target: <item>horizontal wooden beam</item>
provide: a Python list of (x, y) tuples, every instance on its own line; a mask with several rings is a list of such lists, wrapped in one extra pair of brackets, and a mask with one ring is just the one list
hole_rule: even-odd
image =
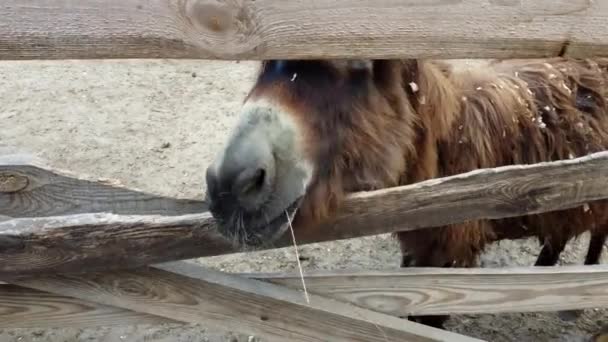
[(31, 278), (12, 279), (11, 283), (38, 290), (112, 306), (189, 323), (201, 323), (212, 327), (256, 335), (267, 341), (375, 341), (379, 342), (398, 341), (430, 341), (471, 342), (480, 340), (433, 328), (317, 295), (310, 295), (310, 303), (306, 302), (302, 293), (282, 286), (206, 269), (193, 275), (176, 270), (166, 271), (161, 266), (156, 269), (146, 269), (77, 275), (55, 275)]
[[(608, 265), (595, 266), (523, 267), (514, 268), (466, 269), (409, 268), (397, 270), (356, 272), (348, 271), (305, 273), (306, 286), (309, 291), (384, 313), (397, 316), (447, 314), (490, 314), (528, 312), (550, 312), (594, 308), (608, 308)], [(295, 288), (301, 288), (301, 278), (297, 275), (269, 274), (249, 274), (248, 276)]]
[[(474, 314), (526, 312), (548, 312), (592, 308), (608, 308), (608, 265), (587, 265), (583, 266), (478, 268), (402, 268), (386, 270), (339, 270), (304, 272), (304, 278), (309, 292), (351, 303), (361, 307), (395, 316), (449, 314)], [(302, 289), (300, 274), (267, 273), (241, 273), (240, 276), (273, 283), (295, 289)], [(207, 272), (205, 267), (195, 263), (179, 261), (160, 264), (155, 267), (185, 275), (196, 277)]]
[[(527, 267), (461, 269), (415, 268), (369, 271), (317, 271), (304, 273), (308, 292), (353, 304), (359, 307), (395, 316), (445, 314), (491, 314), (525, 312), (551, 312), (566, 310), (608, 307), (608, 265), (593, 266)], [(93, 302), (10, 285), (0, 285), (0, 329), (36, 327), (76, 327), (170, 323), (176, 322), (165, 318), (99, 304)], [(240, 276), (286, 286), (295, 290), (301, 289), (301, 281), (298, 274), (253, 274), (240, 274)], [(199, 265), (188, 262), (174, 262), (160, 265), (163, 269), (194, 277), (207, 271)]]
[[(475, 171), (451, 177), (431, 180), (411, 185), (351, 195), (334, 220), (318, 226), (308, 227), (299, 226), (295, 228), (297, 241), (301, 244), (350, 238), (431, 227), (477, 219), (493, 219), (539, 213), (580, 206), (591, 201), (608, 198), (608, 152), (601, 152), (576, 159), (531, 165), (520, 165)], [(52, 272), (94, 271), (135, 267), (169, 261), (229, 253), (237, 251), (217, 232), (214, 220), (208, 212), (197, 214), (173, 216), (144, 215), (128, 216), (102, 213), (33, 218), (17, 218), (0, 222), (0, 276)], [(10, 197), (8, 203), (19, 202), (28, 195), (27, 187), (16, 192), (0, 194), (0, 202)], [(291, 246), (291, 236), (287, 232), (284, 237), (268, 248)], [(8, 169), (0, 165), (0, 173)], [(5, 214), (0, 206), (0, 216)]]
[(41, 162), (28, 156), (19, 154), (0, 156), (0, 222), (3, 216), (7, 219), (11, 217), (35, 217), (69, 215), (91, 213), (109, 212), (122, 215), (163, 215), (168, 216), (198, 213), (208, 211), (206, 202), (189, 199), (178, 199), (155, 195), (132, 189), (121, 187), (118, 181), (105, 179), (86, 179), (81, 175), (77, 176), (71, 175), (69, 171), (54, 171), (33, 165)]
[(608, 56), (608, 37), (605, 33), (608, 20), (608, 3), (604, 1), (574, 0), (498, 1), (474, 0), (456, 1), (398, 0), (319, 0), (309, 1), (253, 0), (229, 1), (202, 0), (3, 0), (0, 5), (0, 60), (50, 59), (147, 58), (263, 59), (292, 58), (340, 58), (347, 57), (370, 58), (430, 57), (437, 58), (526, 58), (556, 56), (562, 54), (578, 57)]

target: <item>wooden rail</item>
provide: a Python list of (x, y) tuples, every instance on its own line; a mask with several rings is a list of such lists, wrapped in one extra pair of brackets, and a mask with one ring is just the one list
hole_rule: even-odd
[(477, 0), (452, 1), (446, 0), (380, 0), (374, 1), (352, 0), (322, 0), (300, 1), (268, 0), (219, 1), (213, 0), (3, 0), (0, 5), (0, 59), (175, 58), (246, 59), (303, 58), (340, 58), (344, 57), (371, 58), (429, 57), (438, 58), (527, 58), (566, 55), (577, 57), (608, 56), (608, 36), (605, 31), (608, 20), (608, 1), (574, 0), (497, 1)]
[[(358, 272), (348, 271), (316, 272), (305, 274), (307, 287), (310, 291), (377, 311), (401, 317), (410, 315), (506, 313), (525, 312), (554, 312), (564, 310), (595, 308), (608, 308), (608, 265), (596, 266), (524, 267), (485, 269), (481, 268), (461, 269), (413, 268), (383, 271), (368, 271)], [(252, 277), (295, 288), (301, 287), (301, 279), (296, 275), (264, 274), (246, 275)]]
[[(29, 164), (8, 162), (0, 157), (0, 278), (11, 284), (0, 284), (0, 328), (104, 325), (176, 322), (202, 323), (220, 328), (255, 334), (269, 341), (474, 341), (478, 340), (393, 317), (414, 314), (488, 313), (568, 310), (608, 306), (608, 267), (602, 266), (513, 269), (415, 269), (350, 273), (342, 272), (306, 274), (311, 303), (304, 302), (298, 277), (291, 275), (232, 275), (181, 262), (141, 267), (153, 263), (233, 252), (233, 248), (219, 235), (204, 202), (191, 199), (174, 199), (122, 188), (104, 181), (79, 179)], [(0, 60), (134, 58), (272, 59), (281, 58), (528, 58), (564, 55), (574, 57), (608, 56), (608, 2), (584, 0), (491, 1), (481, 0), (417, 0), (405, 1), (322, 0), (300, 1), (263, 0), (5, 0), (0, 3)], [(608, 198), (608, 151), (574, 160), (482, 170), (407, 186), (351, 195), (335, 219), (316, 227), (297, 227), (297, 238), (301, 244), (430, 227), (476, 219), (495, 219), (576, 207), (591, 201)], [(286, 246), (291, 242), (288, 236), (265, 248)]]
[[(565, 310), (608, 307), (608, 265), (595, 266), (525, 267), (478, 269), (459, 269), (413, 268), (389, 270), (335, 271), (317, 271), (305, 273), (307, 288), (311, 293), (353, 304), (359, 307), (394, 316), (441, 314), (465, 314), (523, 312), (549, 312)], [(138, 324), (175, 323), (170, 319), (108, 306), (82, 299), (73, 298), (10, 285), (0, 285), (0, 328), (49, 327), (69, 326), (76, 327)], [(299, 274), (257, 274), (239, 274), (239, 276), (285, 286), (298, 291), (301, 287)], [(183, 262), (173, 262), (160, 265), (164, 270), (173, 271), (178, 270), (180, 274), (195, 277), (208, 271), (196, 264)]]
[[(36, 180), (63, 179), (44, 169), (25, 165), (0, 165), (0, 184), (4, 184), (5, 191), (0, 193), (0, 216), (21, 217), (0, 222), (0, 276), (49, 272), (72, 272), (78, 270), (98, 271), (119, 268), (128, 268), (169, 261), (236, 252), (218, 232), (211, 216), (208, 212), (178, 216), (136, 215), (139, 210), (146, 211), (146, 201), (137, 201), (138, 205), (123, 203), (133, 215), (117, 215), (109, 213), (71, 214), (85, 210), (84, 206), (90, 206), (101, 189), (105, 197), (111, 198), (110, 192), (126, 193), (107, 185), (81, 187), (77, 179), (59, 184), (41, 182)], [(479, 170), (455, 176), (432, 180), (406, 186), (352, 195), (333, 221), (314, 227), (296, 227), (297, 238), (300, 244), (349, 238), (430, 227), (476, 219), (493, 219), (539, 213), (583, 205), (590, 201), (608, 198), (608, 152), (602, 152), (572, 160)], [(71, 205), (58, 206), (54, 213), (63, 216), (39, 217), (38, 208), (45, 212), (50, 205), (47, 200), (75, 199), (64, 194), (74, 191), (79, 195)], [(292, 245), (288, 233), (284, 238), (268, 248)], [(192, 202), (170, 202), (169, 208), (175, 208), (181, 203)], [(153, 200), (154, 208), (158, 202)]]
[(474, 342), (480, 340), (433, 328), (362, 308), (330, 298), (312, 294), (309, 303), (305, 301), (302, 293), (282, 286), (197, 267), (195, 273), (162, 265), (154, 269), (148, 269), (75, 275), (49, 275), (32, 278), (11, 279), (11, 283), (21, 286), (120, 308), (188, 323), (202, 323), (216, 328), (254, 334), (261, 337), (266, 341), (359, 341), (364, 342), (433, 341)]
[(31, 328), (37, 329), (67, 327), (74, 328), (81, 328), (105, 326), (123, 326), (149, 324), (180, 323), (167, 318), (137, 312), (100, 304), (91, 301), (74, 298), (12, 285), (0, 285), (0, 329)]

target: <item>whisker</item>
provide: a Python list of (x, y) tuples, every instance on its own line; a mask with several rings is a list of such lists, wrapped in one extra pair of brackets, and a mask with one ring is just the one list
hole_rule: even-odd
[(246, 245), (248, 241), (247, 233), (245, 227), (244, 219), (243, 214), (241, 211), (239, 214), (239, 220), (238, 229), (241, 235), (240, 242), (241, 242), (241, 246), (246, 246)]
[[(228, 232), (229, 232), (229, 236), (231, 241), (232, 246), (236, 246), (236, 239), (238, 232), (236, 229), (233, 232), (231, 228)], [(236, 225), (236, 212), (233, 212), (230, 217), (228, 221), (229, 225), (231, 226)]]
[(266, 223), (266, 225), (270, 224), (270, 220), (266, 211), (263, 211), (263, 213)]
[(292, 237), (295, 252), (296, 256), (296, 260), (298, 265), (301, 280), (305, 296), (306, 301), (309, 305), (310, 304), (310, 300), (308, 294), (304, 278), (303, 271), (300, 261), (300, 259), (296, 242), (295, 235), (292, 224), (291, 219), (287, 211), (285, 211), (286, 216), (288, 221)]

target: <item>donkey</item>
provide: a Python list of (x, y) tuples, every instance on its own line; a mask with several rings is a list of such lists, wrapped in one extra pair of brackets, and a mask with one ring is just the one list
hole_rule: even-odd
[[(290, 219), (296, 227), (305, 227), (331, 218), (349, 193), (392, 187), (484, 168), (562, 160), (605, 150), (608, 146), (608, 59), (559, 59), (494, 61), (478, 68), (460, 70), (444, 61), (411, 59), (389, 60), (272, 60), (262, 62), (258, 77), (243, 104), (239, 121), (223, 149), (206, 171), (207, 193), (211, 213), (217, 220), (222, 233), (240, 245), (257, 246), (274, 241), (284, 233)], [(486, 245), (499, 240), (537, 237), (543, 247), (536, 262), (538, 266), (554, 266), (568, 241), (589, 230), (592, 236), (585, 264), (597, 264), (608, 233), (608, 201), (597, 201), (578, 208), (497, 220), (480, 220), (394, 234), (402, 246), (402, 267), (473, 267)], [(448, 316), (413, 317), (424, 324), (441, 327)]]

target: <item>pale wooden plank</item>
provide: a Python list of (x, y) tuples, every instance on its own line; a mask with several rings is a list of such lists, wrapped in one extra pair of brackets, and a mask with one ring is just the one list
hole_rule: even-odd
[(196, 275), (180, 274), (157, 269), (133, 270), (102, 273), (91, 273), (79, 275), (57, 275), (31, 278), (11, 279), (11, 283), (26, 287), (95, 302), (190, 323), (200, 323), (217, 328), (257, 335), (267, 341), (359, 341), (363, 342), (410, 341), (480, 341), (475, 339), (433, 328), (316, 295), (310, 297), (311, 302), (307, 305), (301, 292), (277, 285), (210, 270), (206, 270)]
[[(564, 310), (599, 308), (608, 308), (608, 265), (599, 266), (574, 266), (491, 269), (439, 269), (411, 268), (385, 271), (341, 272), (317, 272), (305, 274), (306, 284), (309, 291), (384, 313), (397, 316), (448, 314), (491, 314), (526, 312), (554, 312)], [(298, 275), (265, 274), (252, 274), (248, 276), (294, 288), (301, 288), (301, 281)]]
[(608, 37), (605, 33), (608, 20), (608, 3), (604, 1), (574, 0), (497, 1), (475, 0), (458, 1), (446, 0), (380, 0), (376, 1), (352, 0), (317, 0), (311, 1), (253, 0), (228, 1), (194, 0), (5, 0), (0, 3), (0, 59), (149, 58), (267, 59), (282, 58), (342, 57), (377, 58), (421, 57), (450, 58), (525, 58), (555, 56), (564, 51), (571, 56), (608, 56)]
[(122, 326), (148, 324), (153, 325), (168, 323), (179, 323), (170, 319), (99, 304), (85, 300), (78, 299), (67, 296), (63, 296), (7, 284), (0, 286), (0, 329), (27, 328), (54, 328), (61, 327), (82, 328), (104, 326)]
[[(587, 265), (581, 266), (537, 267), (473, 268), (400, 268), (385, 270), (341, 270), (304, 272), (306, 285), (309, 292), (346, 302), (375, 311), (395, 316), (450, 314), (493, 314), (523, 312), (553, 312), (565, 310), (596, 308), (608, 308), (608, 265)], [(273, 283), (295, 289), (301, 289), (300, 274), (268, 273), (241, 273), (240, 276)], [(155, 265), (163, 269), (194, 277), (207, 272), (206, 268), (197, 263), (177, 261)]]
[[(333, 222), (313, 227), (296, 226), (296, 237), (299, 244), (353, 238), (362, 236), (433, 227), (476, 219), (494, 219), (575, 207), (591, 201), (608, 198), (608, 152), (601, 152), (576, 159), (532, 165), (521, 165), (479, 170), (455, 176), (431, 180), (411, 185), (351, 195)], [(229, 253), (237, 251), (217, 232), (214, 220), (208, 212), (197, 214), (170, 216), (125, 216), (101, 213), (51, 217), (14, 219), (0, 222), (0, 275), (52, 272), (91, 271), (135, 267), (163, 262)], [(287, 232), (284, 237), (267, 248), (289, 246), (293, 243)], [(0, 202), (12, 194), (0, 193)]]
[[(608, 265), (591, 266), (531, 267), (515, 267), (491, 269), (460, 269), (414, 268), (387, 270), (333, 271), (305, 272), (308, 292), (356, 305), (363, 308), (395, 316), (446, 314), (493, 314), (523, 312), (551, 312), (565, 310), (608, 307)], [(0, 328), (55, 327), (65, 326), (76, 327), (172, 323), (176, 322), (162, 317), (154, 316), (45, 292), (7, 285), (0, 285)], [(299, 274), (264, 273), (238, 274), (238, 275), (296, 289), (301, 289)], [(187, 262), (173, 262), (160, 265), (163, 269), (194, 277), (207, 271), (199, 265)]]

